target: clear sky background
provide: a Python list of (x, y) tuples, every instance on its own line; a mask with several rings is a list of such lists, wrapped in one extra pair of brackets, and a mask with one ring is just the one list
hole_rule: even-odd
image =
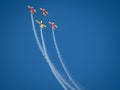
[[(63, 90), (62, 88), (55, 78), (46, 62), (38, 48), (33, 33), (29, 8), (28, 10), (27, 5), (32, 5), (38, 11), (35, 15), (35, 19), (39, 19), (43, 21), (48, 27), (44, 30), (45, 41), (49, 55), (55, 65), (62, 73), (64, 75), (62, 68), (60, 66), (55, 50), (52, 38), (51, 28), (47, 21), (53, 21), (57, 24), (58, 28), (55, 32), (58, 45), (60, 50), (66, 66), (71, 74), (71, 76), (75, 79), (77, 83), (83, 87), (88, 90), (120, 90), (120, 4), (119, 0), (1, 0), (0, 3), (0, 90)], [(49, 13), (47, 17), (42, 16), (42, 14), (39, 10), (40, 7), (46, 8)], [(39, 29), (39, 25), (35, 24), (37, 29), (38, 36), (40, 32)]]

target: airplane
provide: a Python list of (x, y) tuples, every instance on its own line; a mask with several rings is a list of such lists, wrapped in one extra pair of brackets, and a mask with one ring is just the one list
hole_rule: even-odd
[(40, 26), (41, 29), (46, 28), (44, 27), (48, 27), (44, 24), (42, 23), (44, 22), (40, 21), (36, 20), (36, 21)]
[(48, 23), (52, 26), (52, 30), (54, 30), (58, 27), (53, 23), (55, 22), (50, 22)]
[(28, 6), (28, 8), (29, 8), (31, 13), (33, 14), (37, 11), (31, 6)]
[(45, 9), (41, 8), (40, 9), (42, 12), (45, 17), (48, 13)]

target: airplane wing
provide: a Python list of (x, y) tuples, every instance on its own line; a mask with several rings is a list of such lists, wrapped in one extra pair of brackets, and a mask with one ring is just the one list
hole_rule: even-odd
[(35, 8), (34, 11), (35, 12), (36, 12)]
[(39, 24), (41, 23), (37, 20), (35, 21)]
[(47, 27), (45, 24), (44, 27)]
[(59, 28), (57, 27), (59, 26), (55, 25), (56, 28)]
[(48, 14), (47, 10), (46, 13), (47, 14)]

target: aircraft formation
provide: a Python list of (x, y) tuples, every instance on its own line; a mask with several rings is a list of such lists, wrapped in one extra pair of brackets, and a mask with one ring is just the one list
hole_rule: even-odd
[[(47, 62), (52, 72), (59, 83), (64, 89), (65, 90), (81, 90), (79, 87), (72, 78), (69, 73), (65, 65), (64, 64), (63, 59), (62, 61), (62, 57), (60, 53), (59, 49), (57, 45), (57, 41), (56, 40), (54, 31), (57, 29), (57, 25), (53, 22), (49, 22), (47, 23), (51, 26), (52, 30), (52, 35), (55, 48), (60, 62), (64, 71), (66, 76), (67, 76), (65, 80), (64, 75), (63, 77), (61, 73), (60, 73), (52, 62), (50, 58), (49, 57), (46, 47), (43, 34), (42, 29), (46, 28), (47, 26), (41, 21), (43, 20), (35, 20), (37, 24), (39, 24), (40, 29), (41, 43), (39, 40), (39, 36), (38, 38), (36, 30), (35, 28), (34, 19), (33, 15), (37, 12), (36, 11), (34, 8), (35, 7), (29, 6), (28, 7), (31, 13), (31, 20), (34, 34), (37, 44), (40, 50)], [(46, 17), (48, 14), (49, 13), (45, 10), (47, 9), (42, 8), (38, 9), (41, 11), (43, 16)], [(67, 81), (68, 80), (70, 81)]]
[[(36, 21), (39, 25), (41, 29), (48, 27), (41, 21), (43, 20), (36, 20)], [(47, 22), (51, 25), (52, 29), (52, 30), (56, 30), (57, 26), (54, 22)], [(28, 6), (28, 7), (30, 10), (31, 14), (35, 14), (36, 12), (36, 11), (33, 6)], [(47, 9), (41, 8), (40, 9), (41, 13), (42, 11), (43, 16), (47, 16), (48, 14), (49, 13), (45, 10)]]

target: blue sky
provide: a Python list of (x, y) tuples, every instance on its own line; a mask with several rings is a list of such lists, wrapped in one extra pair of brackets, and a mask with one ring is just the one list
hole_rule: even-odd
[[(79, 85), (83, 86), (86, 90), (120, 90), (120, 41), (120, 17), (119, 19), (120, 13), (120, 5), (119, 7), (120, 2), (117, 0), (18, 0), (20, 1), (15, 0), (9, 1), (11, 0), (0, 0), (0, 12), (1, 10), (0, 19), (0, 90), (62, 90), (62, 88), (57, 81), (51, 71), (45, 60), (40, 52), (38, 48), (33, 34), (31, 22), (30, 13), (26, 5), (30, 5), (34, 6), (37, 11), (35, 15), (35, 19), (41, 19), (48, 26), (44, 31), (45, 41), (49, 55), (52, 60), (56, 66), (62, 72), (63, 72), (58, 61), (53, 42), (51, 32), (51, 28), (47, 22), (49, 21), (53, 21), (57, 24), (58, 28), (55, 32), (58, 45), (62, 55), (64, 62), (72, 76), (76, 81)], [(40, 7), (46, 8), (49, 13), (47, 17), (42, 16), (41, 12), (39, 10)], [(37, 31), (39, 35), (39, 26), (36, 24)]]

